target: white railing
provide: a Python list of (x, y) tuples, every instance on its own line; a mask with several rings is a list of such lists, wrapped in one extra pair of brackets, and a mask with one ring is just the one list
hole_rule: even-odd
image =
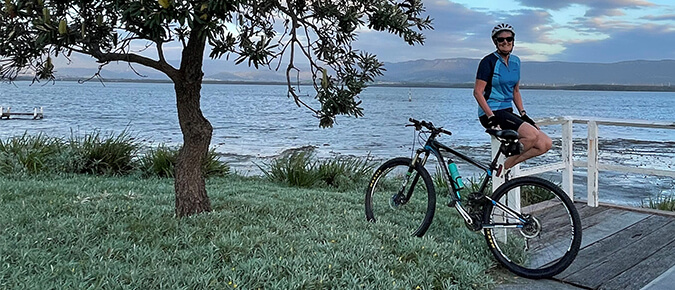
[[(651, 128), (658, 129), (675, 129), (675, 122), (661, 122), (641, 120), (631, 120), (564, 116), (535, 120), (539, 126), (555, 125), (562, 124), (562, 143), (561, 162), (554, 163), (520, 169), (518, 165), (512, 169), (512, 175), (517, 176), (524, 176), (558, 170), (562, 170), (562, 188), (574, 201), (573, 180), (573, 171), (575, 167), (587, 168), (587, 186), (588, 206), (598, 207), (598, 185), (599, 171), (603, 170), (652, 175), (675, 177), (675, 171), (650, 168), (633, 167), (614, 164), (600, 164), (598, 157), (599, 149), (598, 142), (599, 134), (598, 125)], [(575, 161), (573, 157), (573, 123), (587, 124), (588, 129), (587, 142), (588, 146), (587, 161)], [(493, 157), (499, 148), (499, 142), (493, 139), (492, 144)], [(495, 189), (505, 181), (496, 177), (493, 181), (493, 189)]]

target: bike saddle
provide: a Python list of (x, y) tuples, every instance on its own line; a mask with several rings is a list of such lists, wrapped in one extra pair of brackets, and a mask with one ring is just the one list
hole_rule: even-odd
[(507, 141), (513, 141), (517, 140), (519, 136), (518, 133), (514, 130), (509, 129), (505, 130), (486, 129), (486, 133), (487, 133), (499, 139), (501, 139)]

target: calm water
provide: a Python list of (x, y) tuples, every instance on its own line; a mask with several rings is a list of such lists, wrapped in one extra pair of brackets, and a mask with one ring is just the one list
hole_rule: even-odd
[[(378, 160), (409, 154), (413, 141), (413, 130), (404, 126), (409, 117), (428, 120), (453, 132), (452, 136), (441, 139), (446, 144), (459, 147), (465, 153), (487, 159), (489, 139), (477, 122), (475, 101), (469, 89), (435, 88), (396, 88), (370, 87), (360, 97), (365, 114), (363, 118), (339, 117), (333, 129), (320, 129), (316, 118), (306, 109), (298, 107), (286, 96), (286, 86), (240, 85), (207, 85), (203, 87), (202, 110), (214, 127), (213, 145), (239, 172), (257, 174), (257, 169), (253, 162), (269, 160), (287, 150), (313, 147), (318, 158), (338, 155), (371, 156)], [(127, 128), (148, 145), (163, 143), (176, 146), (183, 142), (177, 119), (174, 93), (172, 84), (108, 83), (104, 86), (96, 82), (81, 84), (71, 82), (30, 86), (26, 81), (13, 84), (0, 83), (0, 106), (11, 106), (13, 112), (30, 112), (35, 106), (44, 108), (45, 120), (1, 120), (0, 138), (44, 132), (51, 136), (68, 137), (73, 133), (81, 135), (95, 131), (118, 133)], [(567, 115), (574, 116), (652, 120), (672, 122), (675, 105), (675, 93), (523, 90), (527, 113), (536, 118)], [(630, 165), (672, 169), (675, 153), (675, 131), (624, 127), (600, 126), (601, 159)], [(671, 191), (674, 186), (672, 179), (606, 173), (601, 174), (601, 197), (607, 201), (635, 202), (646, 195)], [(543, 127), (554, 139), (560, 136), (560, 125)], [(586, 127), (574, 125), (575, 138), (586, 138)], [(555, 151), (538, 160), (555, 159)], [(460, 166), (468, 176), (475, 173), (472, 169)], [(581, 187), (575, 191), (580, 196), (585, 195), (585, 189)], [(579, 149), (577, 158), (584, 158), (583, 148)], [(650, 140), (654, 143), (635, 142), (631, 140)], [(627, 152), (637, 153), (628, 158)], [(639, 190), (632, 190), (636, 183)], [(307, 87), (303, 93), (311, 93)], [(583, 170), (579, 178), (583, 182)]]

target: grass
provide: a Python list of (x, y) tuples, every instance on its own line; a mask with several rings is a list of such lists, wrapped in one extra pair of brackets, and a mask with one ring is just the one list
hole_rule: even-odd
[[(26, 134), (0, 141), (0, 175), (23, 175), (77, 173), (113, 176), (142, 174), (147, 177), (173, 177), (175, 164), (178, 156), (178, 149), (168, 147), (164, 145), (149, 149), (144, 154), (140, 154), (141, 144), (126, 130), (116, 135), (111, 133), (105, 137), (98, 131), (80, 136), (72, 136), (67, 140), (49, 137), (43, 134), (32, 136)], [(227, 163), (221, 162), (218, 154), (213, 147), (208, 153), (202, 165), (204, 177), (223, 176), (229, 174), (230, 169)]]
[(668, 194), (662, 193), (654, 198), (649, 197), (646, 201), (642, 201), (642, 207), (667, 211), (675, 211), (675, 194)]
[(262, 165), (257, 165), (269, 180), (290, 186), (309, 188), (314, 187), (330, 187), (345, 190), (354, 189), (358, 186), (365, 183), (370, 176), (374, 168), (370, 161), (370, 157), (360, 158), (356, 157), (340, 156), (333, 159), (325, 160), (316, 160), (311, 152), (303, 151), (299, 151), (288, 155), (282, 156)]
[[(139, 169), (145, 177), (160, 177), (173, 178), (175, 169), (179, 154), (179, 149), (160, 144), (158, 147), (149, 149), (144, 155), (140, 157), (139, 164)], [(219, 161), (219, 157), (214, 147), (207, 152), (207, 158), (203, 160), (202, 170), (204, 177), (218, 176), (222, 177), (230, 173), (230, 168), (227, 164)]]
[(103, 138), (98, 130), (81, 138), (75, 137), (71, 138), (69, 144), (76, 154), (84, 162), (76, 173), (85, 173), (103, 175), (122, 175), (127, 174), (135, 169), (135, 158), (141, 146), (126, 130), (117, 135), (112, 134)]
[(7, 174), (22, 171), (28, 173), (38, 173), (52, 166), (56, 166), (59, 162), (58, 158), (58, 153), (62, 151), (65, 146), (61, 140), (55, 138), (51, 138), (43, 134), (32, 136), (25, 134), (24, 135), (8, 139), (4, 141), (0, 139), (0, 174)]
[(535, 204), (555, 198), (555, 196), (552, 192), (540, 187), (530, 186), (521, 187), (521, 199), (523, 199), (520, 205), (525, 206)]
[(439, 206), (434, 223), (424, 238), (411, 238), (391, 224), (365, 222), (362, 190), (344, 191), (287, 187), (264, 179), (232, 176), (207, 179), (207, 185), (214, 212), (176, 220), (173, 215), (174, 200), (173, 183), (171, 179), (83, 175), (37, 176), (28, 178), (0, 177), (0, 289), (136, 288), (141, 289), (171, 288), (176, 289), (429, 289), (488, 289), (495, 283), (489, 274), (495, 266), (481, 234), (466, 230), (461, 219), (449, 209)]

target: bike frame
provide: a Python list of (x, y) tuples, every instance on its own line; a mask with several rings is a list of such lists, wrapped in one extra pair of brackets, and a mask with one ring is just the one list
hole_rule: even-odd
[[(493, 200), (491, 197), (484, 193), (488, 183), (492, 178), (492, 173), (497, 166), (499, 157), (503, 154), (501, 147), (493, 159), (490, 165), (486, 165), (447, 146), (436, 140), (436, 137), (441, 133), (432, 131), (430, 136), (427, 140), (423, 148), (418, 149), (411, 165), (411, 172), (418, 161), (424, 167), (430, 155), (433, 154), (439, 162), (443, 174), (442, 175), (448, 185), (448, 190), (450, 190), (452, 200), (451, 203), (469, 225), (474, 223), (473, 219), (461, 204), (461, 200), (460, 189), (456, 188), (448, 169), (448, 164), (441, 153), (441, 149), (448, 152), (472, 165), (485, 171), (486, 175), (478, 191), (491, 203), (513, 217), (518, 219), (521, 223), (502, 223), (482, 224), (482, 228), (522, 228), (526, 221), (523, 215), (509, 208), (498, 201)], [(414, 188), (418, 180), (417, 175), (413, 181), (412, 188)], [(449, 162), (453, 163), (452, 159), (448, 158)]]

